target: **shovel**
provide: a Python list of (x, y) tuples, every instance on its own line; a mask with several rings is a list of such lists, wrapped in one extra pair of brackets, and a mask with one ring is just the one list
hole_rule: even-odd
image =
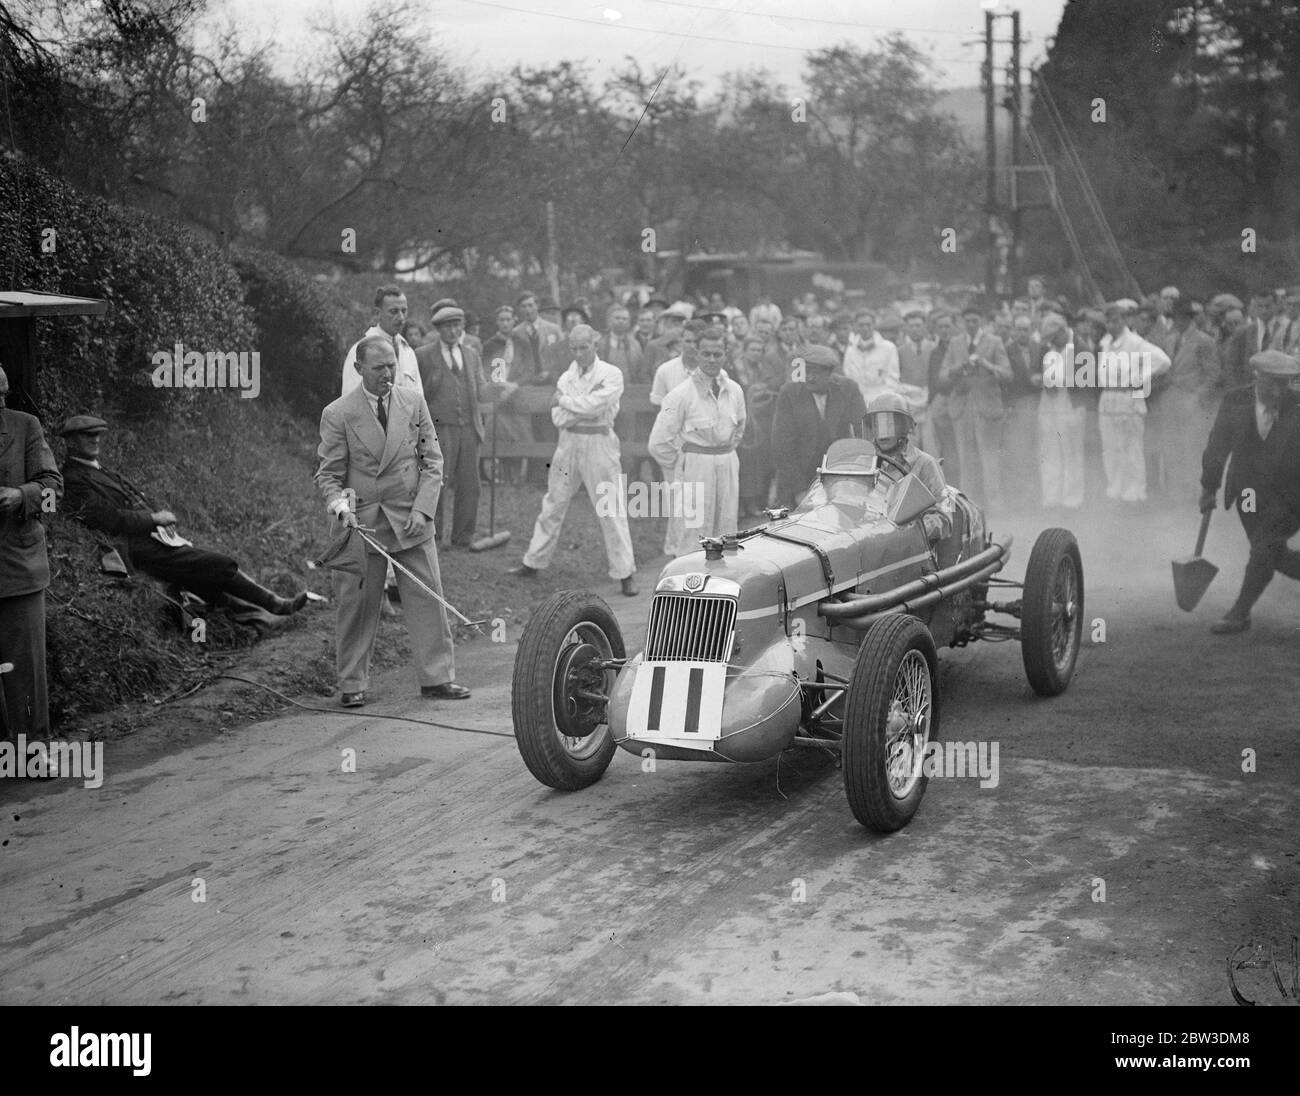
[(1172, 562), (1173, 576), (1176, 600), (1179, 608), (1188, 613), (1194, 609), (1218, 572), (1218, 567), (1201, 556), (1207, 534), (1212, 512), (1208, 510), (1203, 513), (1193, 558)]

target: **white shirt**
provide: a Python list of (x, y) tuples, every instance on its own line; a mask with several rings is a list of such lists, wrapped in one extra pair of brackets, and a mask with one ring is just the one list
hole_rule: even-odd
[(575, 425), (612, 427), (618, 413), (624, 382), (622, 371), (615, 366), (598, 358), (585, 373), (574, 360), (557, 381), (558, 404), (550, 409), (553, 422), (559, 429)]
[(654, 406), (661, 406), (669, 393), (689, 377), (693, 371), (687, 369), (679, 355), (662, 363), (656, 370), (649, 399)]
[(713, 381), (697, 370), (668, 393), (657, 417), (648, 442), (650, 454), (668, 474), (675, 468), (683, 446), (688, 443), (706, 447), (735, 446), (743, 435), (746, 416), (743, 389), (721, 369), (716, 379), (720, 392), (715, 396), (712, 391)]
[[(379, 336), (394, 342), (397, 355), (397, 366), (394, 379), (395, 386), (423, 390), (418, 364), (414, 350), (400, 334), (391, 338), (380, 326), (373, 326), (365, 332), (365, 337)], [(361, 384), (360, 375), (355, 368), (357, 341), (349, 349), (344, 360), (341, 379), (341, 395), (345, 395)]]
[(1276, 410), (1267, 407), (1256, 398), (1255, 405), (1255, 419), (1258, 433), (1262, 441), (1266, 440), (1276, 420)]
[(867, 405), (877, 396), (888, 390), (899, 391), (901, 380), (900, 364), (897, 346), (877, 333), (869, 344), (859, 341), (848, 347), (844, 357), (844, 374), (857, 384)]

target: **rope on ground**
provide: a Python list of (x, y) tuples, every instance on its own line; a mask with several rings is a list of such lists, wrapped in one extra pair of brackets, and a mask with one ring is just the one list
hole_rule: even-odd
[[(359, 712), (353, 709), (338, 709), (306, 705), (263, 683), (234, 674), (222, 673), (214, 677), (233, 680), (258, 687), (278, 697), (289, 704), (307, 711), (325, 714), (357, 717)], [(495, 731), (479, 728), (471, 728), (402, 716), (377, 713), (378, 718), (413, 723), (424, 726), (429, 726), (461, 732), (512, 738), (516, 736), (512, 733)]]

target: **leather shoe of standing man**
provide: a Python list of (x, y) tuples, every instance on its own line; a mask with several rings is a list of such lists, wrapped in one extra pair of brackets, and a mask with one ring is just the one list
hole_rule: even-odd
[(421, 694), (422, 698), (453, 700), (462, 700), (467, 699), (472, 695), (469, 689), (454, 682), (432, 686), (421, 686)]

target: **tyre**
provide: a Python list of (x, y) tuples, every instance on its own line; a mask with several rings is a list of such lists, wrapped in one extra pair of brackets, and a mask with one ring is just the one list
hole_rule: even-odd
[(906, 825), (917, 811), (928, 782), (921, 768), (927, 744), (937, 739), (939, 718), (937, 679), (938, 657), (934, 641), (927, 628), (915, 617), (900, 615), (885, 617), (870, 627), (861, 645), (846, 694), (842, 755), (846, 796), (857, 822), (877, 832), (894, 832)]
[(1021, 647), (1026, 676), (1035, 692), (1043, 696), (1057, 696), (1066, 689), (1074, 672), (1081, 641), (1084, 591), (1081, 557), (1075, 537), (1067, 529), (1053, 528), (1043, 531), (1037, 538), (1030, 557), (1023, 589), (1021, 616)]
[(568, 591), (552, 595), (539, 607), (527, 624), (515, 660), (512, 684), (512, 714), (518, 750), (531, 773), (544, 785), (561, 790), (579, 790), (597, 781), (609, 765), (616, 747), (608, 726), (605, 703), (618, 671), (599, 665), (601, 660), (625, 658), (625, 649), (619, 624), (604, 600), (584, 592)]

